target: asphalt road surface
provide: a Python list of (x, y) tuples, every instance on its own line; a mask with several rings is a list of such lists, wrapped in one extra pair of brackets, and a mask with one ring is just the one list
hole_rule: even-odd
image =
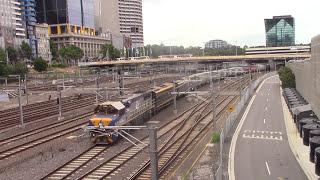
[(266, 81), (265, 82), (254, 100), (241, 129), (236, 143), (234, 159), (234, 171), (236, 180), (304, 180), (308, 179), (299, 165), (291, 151), (287, 138), (281, 102), (279, 86), (280, 86), (278, 77), (274, 76)]

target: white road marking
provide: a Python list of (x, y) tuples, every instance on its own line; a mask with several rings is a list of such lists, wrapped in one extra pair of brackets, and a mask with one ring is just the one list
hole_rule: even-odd
[(269, 175), (271, 175), (271, 174), (268, 163), (266, 162), (265, 162), (267, 170)]
[(269, 99), (267, 97), (267, 102), (269, 102)]
[(262, 81), (262, 82), (256, 91), (256, 93), (251, 99), (240, 121), (232, 138), (230, 148), (231, 146), (231, 150), (229, 152), (228, 169), (229, 179), (231, 180), (235, 180), (235, 172), (234, 168), (235, 168), (234, 162), (235, 158), (235, 150), (237, 139), (239, 135), (241, 129), (248, 114), (255, 99), (257, 94), (259, 93), (264, 83), (268, 80), (274, 76), (271, 76)]
[(267, 111), (267, 109), (269, 108), (265, 107), (265, 111)]
[(264, 119), (264, 125), (266, 123), (266, 119)]

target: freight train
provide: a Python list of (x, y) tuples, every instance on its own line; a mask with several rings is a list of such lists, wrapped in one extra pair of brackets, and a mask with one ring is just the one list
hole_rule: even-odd
[[(186, 92), (195, 90), (209, 83), (210, 83), (212, 76), (214, 82), (227, 76), (230, 76), (247, 73), (241, 68), (231, 68), (227, 70), (221, 70), (210, 72), (206, 72), (192, 75), (173, 83), (165, 83), (146, 92), (138, 94), (134, 94), (123, 98), (117, 101), (110, 101), (99, 104), (94, 110), (94, 114), (86, 127), (86, 131), (89, 132), (92, 142), (96, 144), (111, 144), (117, 141), (124, 134), (119, 130), (111, 129), (112, 126), (126, 126), (139, 125), (143, 124), (145, 120), (149, 119), (152, 115), (158, 113), (159, 111), (172, 103), (174, 99), (172, 92)], [(186, 94), (183, 93), (179, 93), (176, 98), (180, 98)]]
[[(126, 97), (122, 97), (122, 99), (117, 101), (108, 101), (100, 104), (95, 107), (94, 111), (94, 115), (90, 119), (88, 124), (86, 127), (86, 131), (89, 132), (92, 142), (96, 144), (110, 144), (115, 142), (119, 139), (122, 134), (121, 131), (115, 131), (117, 130), (106, 128), (112, 126), (119, 126), (138, 125), (143, 124), (143, 121), (150, 118), (150, 116), (159, 112), (159, 111), (172, 103), (174, 99), (172, 92), (176, 91), (179, 92), (185, 92), (194, 90), (203, 86), (209, 82), (208, 74), (200, 73), (200, 74), (191, 76), (182, 80), (171, 83), (165, 83), (146, 92), (138, 94), (134, 94)], [(181, 98), (185, 94), (178, 94), (176, 98)]]

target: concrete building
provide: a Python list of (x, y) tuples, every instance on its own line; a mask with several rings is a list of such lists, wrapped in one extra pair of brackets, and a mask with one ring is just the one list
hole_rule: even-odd
[(46, 24), (39, 24), (35, 25), (35, 33), (34, 33), (37, 40), (37, 55), (45, 60), (50, 64), (51, 64), (51, 60), (52, 58), (50, 48), (50, 39), (48, 31), (48, 25)]
[(81, 34), (75, 33), (65, 33), (63, 34), (51, 34), (50, 37), (57, 44), (59, 49), (62, 47), (69, 45), (74, 45), (82, 49), (84, 53), (86, 59), (89, 58), (99, 57), (102, 46), (107, 43), (111, 43), (109, 38), (105, 37), (88, 35)]
[(133, 48), (139, 47), (143, 47), (144, 46), (143, 27), (142, 4), (142, 0), (118, 0), (119, 6), (119, 13), (120, 31), (122, 34), (131, 38)]
[(270, 47), (287, 46), (294, 46), (295, 44), (295, 22), (293, 17), (289, 15), (285, 16), (275, 16), (271, 19), (264, 19), (265, 23), (266, 39), (266, 46)]
[(119, 11), (119, 5), (118, 0), (94, 0), (94, 14), (95, 28), (97, 32), (97, 34), (110, 34), (111, 40), (113, 45), (118, 49), (122, 49), (124, 46), (124, 38), (122, 34), (120, 32)]
[(296, 87), (297, 89), (306, 100), (311, 104), (312, 108), (318, 117), (320, 117), (320, 98), (319, 100), (320, 94), (320, 34), (312, 39), (311, 46), (311, 59), (302, 61), (303, 60), (291, 61), (286, 64), (292, 69), (295, 75), (296, 79)]
[(50, 39), (56, 42), (59, 48), (68, 45), (75, 45), (82, 49), (84, 53), (85, 58), (91, 58), (100, 56), (101, 45), (103, 44), (110, 43), (110, 35), (101, 33), (99, 35), (96, 31), (95, 26), (94, 0), (52, 0), (48, 1), (44, 0), (37, 0), (36, 4), (37, 18), (38, 23), (45, 23), (49, 24), (49, 31)]
[(26, 38), (26, 31), (24, 25), (23, 25), (21, 4), (19, 0), (0, 0), (0, 47), (4, 48), (10, 46), (12, 46), (16, 48), (20, 46), (20, 45)]
[(226, 41), (220, 40), (212, 40), (208, 41), (205, 45), (205, 48), (210, 49), (219, 49), (226, 48), (230, 46)]

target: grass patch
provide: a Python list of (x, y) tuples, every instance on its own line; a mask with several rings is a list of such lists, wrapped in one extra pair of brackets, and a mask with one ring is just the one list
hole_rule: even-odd
[(217, 143), (221, 142), (220, 141), (220, 134), (216, 132), (215, 131), (212, 135), (211, 142), (216, 144)]

